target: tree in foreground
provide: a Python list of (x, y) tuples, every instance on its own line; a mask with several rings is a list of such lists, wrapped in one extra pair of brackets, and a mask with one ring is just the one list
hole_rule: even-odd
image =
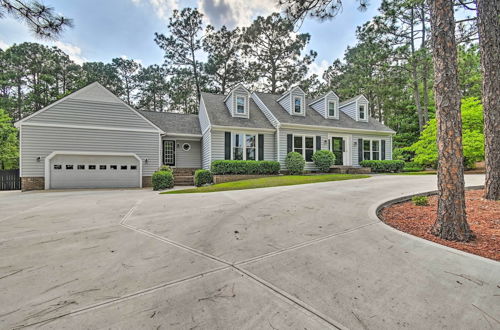
[(17, 129), (12, 125), (12, 120), (3, 109), (0, 109), (0, 170), (18, 168), (18, 159), (19, 155), (18, 150)]
[(437, 143), (439, 159), (438, 164), (438, 210), (437, 219), (431, 231), (434, 235), (448, 240), (461, 241), (468, 241), (474, 237), (467, 222), (465, 206), (464, 172), (462, 141), (462, 122), (460, 112), (460, 96), (458, 78), (457, 49), (455, 38), (455, 25), (453, 7), (453, 2), (446, 0), (434, 0), (430, 2), (431, 26), (431, 34), (435, 79), (434, 85), (437, 125)]
[(478, 0), (477, 3), (479, 36), (479, 40), (483, 77), (482, 98), (484, 110), (485, 157), (486, 172), (485, 187), (485, 199), (500, 200), (500, 2), (497, 0)]
[(0, 0), (0, 18), (4, 17), (7, 13), (22, 21), (40, 38), (54, 38), (60, 35), (65, 28), (72, 26), (72, 20), (63, 16), (54, 14), (54, 9), (44, 5), (38, 1), (6, 0)]

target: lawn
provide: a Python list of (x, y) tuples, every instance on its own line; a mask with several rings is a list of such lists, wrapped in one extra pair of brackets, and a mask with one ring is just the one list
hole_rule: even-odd
[(162, 192), (162, 194), (172, 194), (195, 193), (203, 193), (225, 191), (235, 190), (252, 189), (270, 187), (295, 185), (334, 181), (368, 178), (370, 175), (348, 174), (326, 174), (324, 175), (311, 175), (289, 176), (274, 176), (261, 178), (230, 182), (195, 188)]

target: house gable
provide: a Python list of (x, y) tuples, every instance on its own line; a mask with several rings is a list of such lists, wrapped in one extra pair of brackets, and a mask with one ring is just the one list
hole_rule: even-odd
[[(367, 98), (363, 95), (359, 95), (348, 100), (341, 102), (339, 108), (343, 112), (356, 121), (364, 122), (368, 122), (369, 114), (369, 103)], [(364, 117), (360, 116), (360, 108), (363, 107), (364, 111)]]
[(305, 116), (306, 110), (306, 104), (305, 93), (299, 86), (295, 86), (288, 91), (283, 94), (277, 101), (290, 115), (299, 116)]
[(250, 94), (248, 90), (240, 83), (239, 83), (230, 91), (224, 100), (224, 102), (232, 117), (246, 118), (250, 118)]
[[(337, 95), (333, 91), (329, 91), (329, 92), (309, 104), (309, 105), (326, 119), (339, 119), (339, 99)], [(335, 114), (331, 115), (330, 110), (330, 106), (334, 107), (333, 108), (334, 113)]]

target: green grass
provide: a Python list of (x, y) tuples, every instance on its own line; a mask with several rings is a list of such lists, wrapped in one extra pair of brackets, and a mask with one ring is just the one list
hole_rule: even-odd
[(270, 187), (295, 185), (334, 181), (368, 178), (370, 175), (348, 174), (327, 174), (323, 175), (312, 175), (290, 176), (275, 176), (231, 182), (222, 183), (209, 186), (187, 189), (162, 192), (162, 194), (173, 194), (196, 193), (203, 193), (225, 191), (235, 190), (252, 189)]
[(390, 173), (386, 173), (384, 174), (391, 175), (434, 175), (438, 172), (434, 171), (418, 171), (416, 172), (406, 172)]

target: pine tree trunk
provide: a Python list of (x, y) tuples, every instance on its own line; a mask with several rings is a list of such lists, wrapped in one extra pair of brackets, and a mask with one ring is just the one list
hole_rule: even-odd
[(434, 235), (448, 240), (461, 241), (468, 241), (474, 237), (467, 223), (465, 205), (464, 176), (462, 141), (462, 127), (460, 111), (460, 97), (457, 67), (457, 53), (455, 37), (455, 28), (453, 8), (453, 2), (448, 0), (430, 0), (431, 11), (432, 43), (435, 77), (434, 85), (437, 123), (438, 169), (438, 210), (437, 219), (431, 231)]
[(477, 0), (479, 39), (481, 59), (481, 65), (483, 76), (482, 96), (484, 115), (485, 153), (486, 176), (485, 183), (485, 198), (492, 200), (500, 200), (500, 21), (500, 2), (497, 0)]

